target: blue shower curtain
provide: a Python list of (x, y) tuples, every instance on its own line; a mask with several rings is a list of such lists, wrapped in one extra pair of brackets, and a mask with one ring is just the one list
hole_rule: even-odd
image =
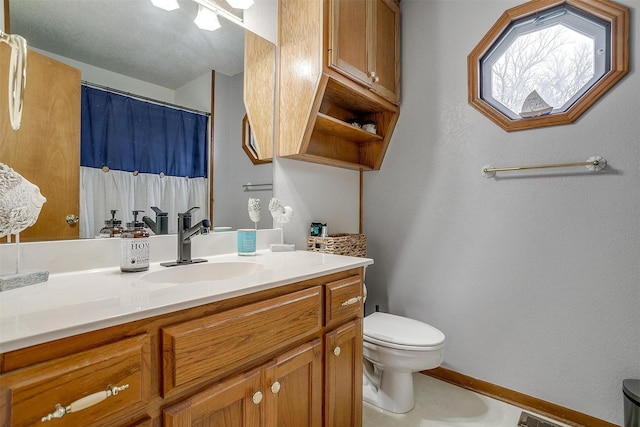
[(156, 174), (163, 173), (170, 176), (207, 177), (207, 116), (167, 107), (94, 88), (82, 86), (81, 166), (96, 168), (107, 166), (112, 170), (133, 171)]

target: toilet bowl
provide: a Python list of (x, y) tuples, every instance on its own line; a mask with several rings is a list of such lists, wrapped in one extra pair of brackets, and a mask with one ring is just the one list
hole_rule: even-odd
[(363, 327), (363, 354), (364, 358), (363, 381), (363, 400), (377, 407), (395, 413), (406, 413), (413, 409), (415, 403), (413, 387), (413, 373), (438, 367), (442, 363), (445, 337), (441, 331), (425, 323), (404, 317), (386, 313), (375, 312), (365, 317)]

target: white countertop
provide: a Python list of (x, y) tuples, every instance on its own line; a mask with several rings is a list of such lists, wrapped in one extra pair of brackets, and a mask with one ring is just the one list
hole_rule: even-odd
[[(254, 257), (244, 257), (233, 254), (205, 257), (209, 263), (220, 262), (253, 262), (262, 264), (264, 268), (250, 275), (223, 280), (178, 284), (166, 283), (150, 283), (142, 279), (143, 275), (167, 269), (156, 263), (151, 264), (149, 271), (137, 273), (122, 273), (118, 267), (49, 275), (48, 282), (29, 286), (0, 293), (0, 353), (6, 352), (82, 333), (196, 306), (349, 269), (372, 264), (373, 259), (350, 257), (303, 251), (273, 253), (268, 250), (262, 250)], [(190, 266), (168, 267), (184, 270), (186, 275)]]

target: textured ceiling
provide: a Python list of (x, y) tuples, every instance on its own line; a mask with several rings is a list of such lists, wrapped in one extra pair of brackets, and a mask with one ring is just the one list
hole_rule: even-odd
[(10, 32), (22, 35), (30, 46), (171, 89), (175, 89), (213, 70), (231, 76), (243, 70), (244, 29), (220, 17), (221, 28), (213, 32), (201, 30), (194, 25), (193, 20), (197, 13), (197, 4), (190, 0), (180, 0), (180, 9), (168, 12), (153, 6), (149, 0), (10, 0)]

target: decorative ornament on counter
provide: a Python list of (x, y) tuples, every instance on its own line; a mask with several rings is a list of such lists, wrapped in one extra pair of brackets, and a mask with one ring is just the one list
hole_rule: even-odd
[(260, 199), (254, 198), (249, 198), (248, 203), (248, 211), (250, 219), (254, 222), (256, 231), (258, 228), (258, 223), (261, 218), (261, 210)]
[(284, 244), (284, 224), (289, 222), (293, 216), (293, 209), (289, 206), (283, 206), (281, 202), (275, 198), (271, 198), (269, 205), (269, 210), (275, 222), (281, 224), (281, 244), (271, 244), (270, 248), (272, 252), (278, 252), (295, 251), (295, 244)]
[(41, 194), (39, 188), (4, 163), (0, 163), (0, 238), (7, 236), (7, 241), (11, 241), (11, 235), (15, 235), (16, 258), (15, 273), (0, 276), (0, 291), (8, 290), (42, 282), (48, 281), (48, 271), (20, 271), (20, 244), (19, 233), (29, 227), (35, 224), (46, 198)]

